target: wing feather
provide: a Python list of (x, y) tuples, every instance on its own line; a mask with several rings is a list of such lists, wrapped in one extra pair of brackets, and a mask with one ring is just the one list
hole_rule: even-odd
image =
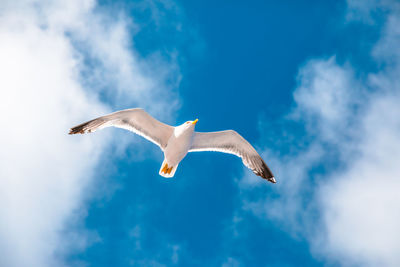
[(245, 166), (252, 170), (257, 175), (273, 183), (276, 182), (271, 171), (259, 154), (256, 151), (242, 136), (235, 131), (231, 130), (225, 130), (227, 131), (211, 132), (195, 132), (191, 148), (190, 147), (189, 152), (210, 151), (215, 151), (227, 153), (235, 155), (241, 158)]
[(141, 108), (134, 108), (119, 111), (94, 119), (71, 128), (69, 134), (77, 134), (90, 133), (100, 129), (113, 126), (131, 131), (143, 137), (159, 146), (162, 150), (165, 148), (174, 128), (157, 120), (151, 116)]

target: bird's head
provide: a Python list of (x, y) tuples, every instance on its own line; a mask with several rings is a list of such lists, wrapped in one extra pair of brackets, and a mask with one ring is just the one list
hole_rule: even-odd
[(183, 125), (185, 129), (192, 128), (194, 129), (195, 126), (198, 121), (198, 119), (197, 119), (193, 121), (186, 121)]
[(198, 120), (197, 118), (196, 120), (192, 121), (187, 121), (184, 123), (176, 127), (175, 126), (175, 131), (174, 131), (176, 136), (178, 136), (185, 133), (193, 132), (196, 124)]
[(197, 119), (193, 121), (188, 121), (184, 123), (188, 125), (193, 125), (194, 126), (198, 121), (198, 119)]
[(197, 119), (193, 121), (187, 121), (178, 127), (183, 131), (190, 130), (188, 129), (194, 130), (194, 128), (196, 124), (198, 121), (198, 119)]

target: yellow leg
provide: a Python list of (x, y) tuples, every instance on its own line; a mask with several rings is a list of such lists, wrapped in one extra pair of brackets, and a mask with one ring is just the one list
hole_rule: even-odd
[(173, 166), (171, 167), (168, 169), (167, 168), (167, 173), (170, 174), (173, 168)]
[(166, 163), (161, 171), (162, 172), (166, 174), (168, 169), (168, 164)]

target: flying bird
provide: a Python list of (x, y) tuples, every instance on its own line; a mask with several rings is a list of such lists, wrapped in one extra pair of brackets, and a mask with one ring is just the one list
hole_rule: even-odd
[(235, 155), (241, 158), (245, 166), (252, 170), (255, 174), (273, 183), (277, 183), (271, 171), (264, 161), (256, 151), (243, 137), (233, 130), (229, 130), (214, 132), (195, 132), (194, 129), (198, 119), (186, 122), (181, 125), (175, 127), (162, 123), (151, 116), (141, 108), (134, 108), (119, 111), (94, 119), (71, 128), (69, 134), (78, 134), (90, 133), (100, 129), (112, 126), (129, 130), (147, 139), (160, 147), (164, 154), (164, 160), (160, 169), (159, 174), (164, 177), (169, 178), (173, 177), (182, 159), (186, 156), (188, 152), (211, 151), (215, 151), (227, 153)]

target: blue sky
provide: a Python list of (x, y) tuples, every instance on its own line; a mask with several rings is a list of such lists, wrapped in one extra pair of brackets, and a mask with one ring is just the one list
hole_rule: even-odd
[[(3, 111), (12, 114), (2, 124), (11, 124), (13, 130), (0, 136), (6, 153), (2, 153), (0, 202), (2, 206), (0, 232), (4, 237), (0, 243), (0, 265), (17, 266), (399, 266), (399, 190), (400, 186), (399, 151), (399, 88), (400, 52), (399, 45), (400, 5), (394, 1), (249, 1), (180, 1), (164, 0), (122, 1), (56, 1), (52, 4), (41, 1), (6, 1), (1, 12), (0, 47), (4, 60), (0, 68), (5, 78), (1, 81)], [(164, 156), (155, 145), (126, 131), (109, 128), (86, 136), (66, 136), (69, 127), (111, 111), (140, 106), (162, 121), (175, 125), (198, 118), (197, 131), (234, 129), (255, 146), (276, 176), (277, 184), (271, 184), (255, 176), (235, 156), (214, 152), (191, 153), (182, 161), (173, 179), (165, 179), (157, 174)], [(16, 123), (22, 118), (30, 122), (22, 126)]]

